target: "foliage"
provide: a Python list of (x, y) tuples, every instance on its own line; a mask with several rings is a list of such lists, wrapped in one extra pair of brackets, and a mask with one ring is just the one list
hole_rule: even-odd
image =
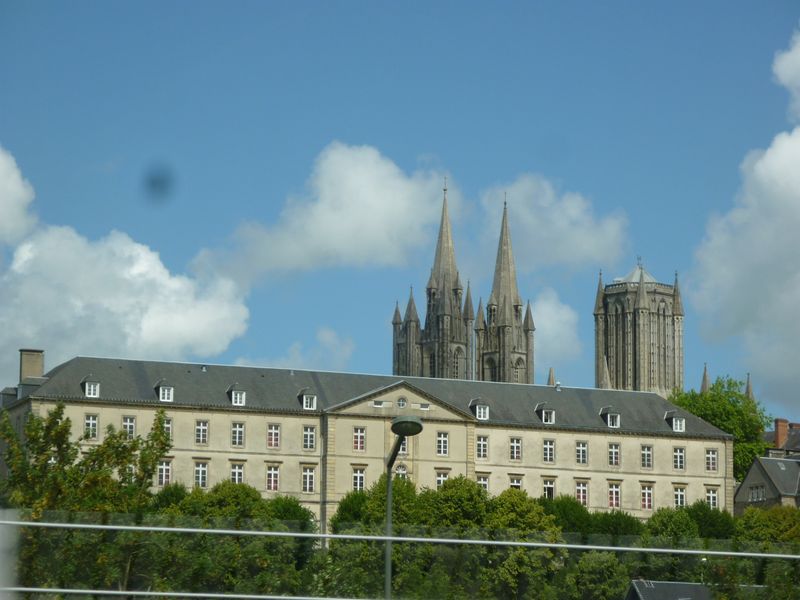
[(584, 541), (592, 529), (592, 515), (585, 506), (572, 496), (565, 495), (561, 495), (553, 499), (548, 499), (543, 497), (537, 500), (543, 507), (546, 513), (554, 516), (556, 523), (565, 534), (572, 533), (576, 533), (581, 535), (581, 539)]
[(709, 540), (720, 540), (729, 539), (733, 537), (735, 530), (735, 521), (733, 516), (726, 511), (715, 508), (711, 508), (708, 503), (699, 500), (694, 503), (685, 509), (687, 513), (697, 525), (699, 537)]
[(767, 446), (761, 436), (764, 430), (770, 423), (770, 419), (761, 405), (756, 400), (749, 398), (742, 390), (744, 384), (729, 377), (716, 379), (707, 392), (700, 393), (693, 390), (686, 392), (676, 392), (671, 396), (670, 401), (726, 432), (734, 436), (734, 475), (737, 481), (742, 481), (754, 459), (764, 454)]
[(576, 566), (569, 574), (566, 579), (565, 593), (566, 597), (576, 600), (609, 600), (622, 598), (629, 584), (629, 578), (626, 567), (621, 563), (613, 553), (605, 552), (590, 551), (582, 555)]
[(735, 529), (735, 539), (749, 548), (755, 547), (766, 551), (778, 549), (786, 549), (786, 545), (791, 545), (796, 548), (800, 542), (800, 510), (790, 506), (774, 506), (767, 509), (751, 507), (746, 508), (743, 514), (737, 519)]
[(623, 511), (617, 510), (606, 512), (592, 513), (591, 526), (591, 533), (595, 535), (609, 536), (612, 545), (616, 544), (624, 537), (638, 536), (642, 534), (644, 527), (641, 521), (635, 517)]

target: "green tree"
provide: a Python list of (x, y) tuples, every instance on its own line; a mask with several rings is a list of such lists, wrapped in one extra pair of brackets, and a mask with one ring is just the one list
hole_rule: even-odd
[(724, 540), (733, 538), (735, 530), (735, 524), (734, 517), (726, 511), (715, 508), (711, 508), (708, 503), (700, 499), (685, 509), (697, 526), (699, 537), (709, 540)]
[(707, 392), (700, 393), (693, 390), (686, 392), (676, 392), (670, 397), (670, 401), (733, 436), (734, 440), (734, 475), (737, 481), (742, 481), (754, 459), (764, 454), (767, 445), (762, 439), (762, 434), (771, 421), (763, 407), (755, 400), (748, 397), (743, 391), (743, 383), (728, 377), (716, 379)]
[(554, 499), (540, 498), (537, 500), (543, 507), (546, 513), (554, 516), (557, 524), (560, 528), (563, 534), (579, 534), (581, 541), (585, 541), (592, 528), (592, 518), (591, 514), (585, 506), (572, 496), (564, 495), (560, 495)]
[(626, 568), (613, 553), (591, 551), (583, 554), (575, 566), (566, 577), (565, 595), (569, 598), (575, 600), (609, 600), (623, 598), (630, 581)]
[(620, 538), (640, 536), (644, 530), (644, 526), (640, 520), (623, 511), (617, 510), (613, 510), (608, 512), (597, 512), (591, 514), (591, 526), (592, 538), (596, 539), (595, 536), (610, 537), (610, 543), (615, 546), (620, 540)]

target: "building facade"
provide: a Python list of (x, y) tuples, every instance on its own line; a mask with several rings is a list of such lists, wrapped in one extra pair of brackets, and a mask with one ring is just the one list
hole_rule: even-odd
[(640, 263), (630, 273), (604, 286), (601, 273), (599, 277), (594, 311), (595, 329), (595, 383), (597, 387), (608, 389), (651, 391), (667, 397), (675, 390), (684, 390), (684, 370), (683, 309), (677, 274), (673, 285), (659, 283)]
[(394, 440), (390, 420), (399, 415), (417, 416), (424, 422), (423, 432), (407, 440), (395, 465), (396, 475), (409, 478), (420, 488), (433, 488), (460, 474), (476, 481), (492, 495), (514, 486), (535, 497), (568, 494), (595, 512), (619, 508), (644, 519), (661, 506), (682, 506), (701, 499), (716, 507), (733, 510), (732, 437), (652, 393), (414, 377), (362, 375), (299, 370), (77, 357), (44, 374), (42, 352), (22, 351), (19, 385), (2, 390), (2, 404), (20, 431), (29, 412), (44, 414), (63, 401), (76, 438), (88, 432), (88, 445), (100, 442), (108, 425), (144, 436), (149, 431), (157, 410), (164, 409), (174, 447), (160, 462), (154, 489), (173, 481), (206, 489), (223, 480), (248, 483), (266, 496), (293, 495), (316, 514), (324, 531), (340, 500), (351, 490), (368, 488), (380, 477)]

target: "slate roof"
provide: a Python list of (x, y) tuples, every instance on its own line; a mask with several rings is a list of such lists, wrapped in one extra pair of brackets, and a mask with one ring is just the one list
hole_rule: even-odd
[(710, 588), (700, 583), (684, 582), (673, 582), (642, 580), (633, 580), (626, 596), (626, 600), (712, 600), (713, 596)]
[(800, 461), (784, 458), (780, 458), (758, 457), (757, 460), (765, 473), (775, 486), (781, 496), (789, 496), (796, 497), (800, 491)]
[[(90, 401), (161, 406), (167, 403), (159, 402), (157, 386), (162, 380), (174, 387), (174, 400), (169, 406), (180, 406), (277, 413), (304, 413), (299, 398), (304, 394), (316, 394), (318, 412), (324, 412), (339, 405), (403, 382), (460, 413), (470, 416), (474, 414), (469, 402), (477, 398), (490, 407), (489, 425), (496, 425), (694, 438), (730, 439), (729, 435), (653, 393), (564, 387), (557, 388), (549, 386), (410, 377), (391, 375), (369, 375), (303, 370), (101, 358), (76, 357), (52, 369), (39, 387), (27, 390), (33, 397), (69, 401), (84, 401), (81, 381), (93, 380), (100, 383), (100, 398)], [(247, 406), (232, 407), (227, 392), (232, 384), (247, 392)], [(533, 411), (538, 406), (556, 410), (555, 425), (543, 425), (539, 415)], [(667, 418), (667, 411), (676, 411), (668, 416), (683, 416), (686, 420), (686, 432), (674, 433)], [(602, 410), (620, 414), (620, 429), (610, 429), (600, 415)]]

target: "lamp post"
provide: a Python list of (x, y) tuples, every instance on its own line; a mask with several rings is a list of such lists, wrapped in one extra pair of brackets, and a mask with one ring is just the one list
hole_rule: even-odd
[(392, 578), (391, 571), (392, 544), (391, 540), (392, 532), (392, 469), (403, 441), (408, 437), (419, 434), (423, 428), (422, 422), (418, 417), (403, 416), (392, 419), (391, 430), (397, 437), (386, 463), (386, 473), (387, 477), (386, 490), (386, 530), (385, 563), (385, 600), (391, 599), (391, 582)]

